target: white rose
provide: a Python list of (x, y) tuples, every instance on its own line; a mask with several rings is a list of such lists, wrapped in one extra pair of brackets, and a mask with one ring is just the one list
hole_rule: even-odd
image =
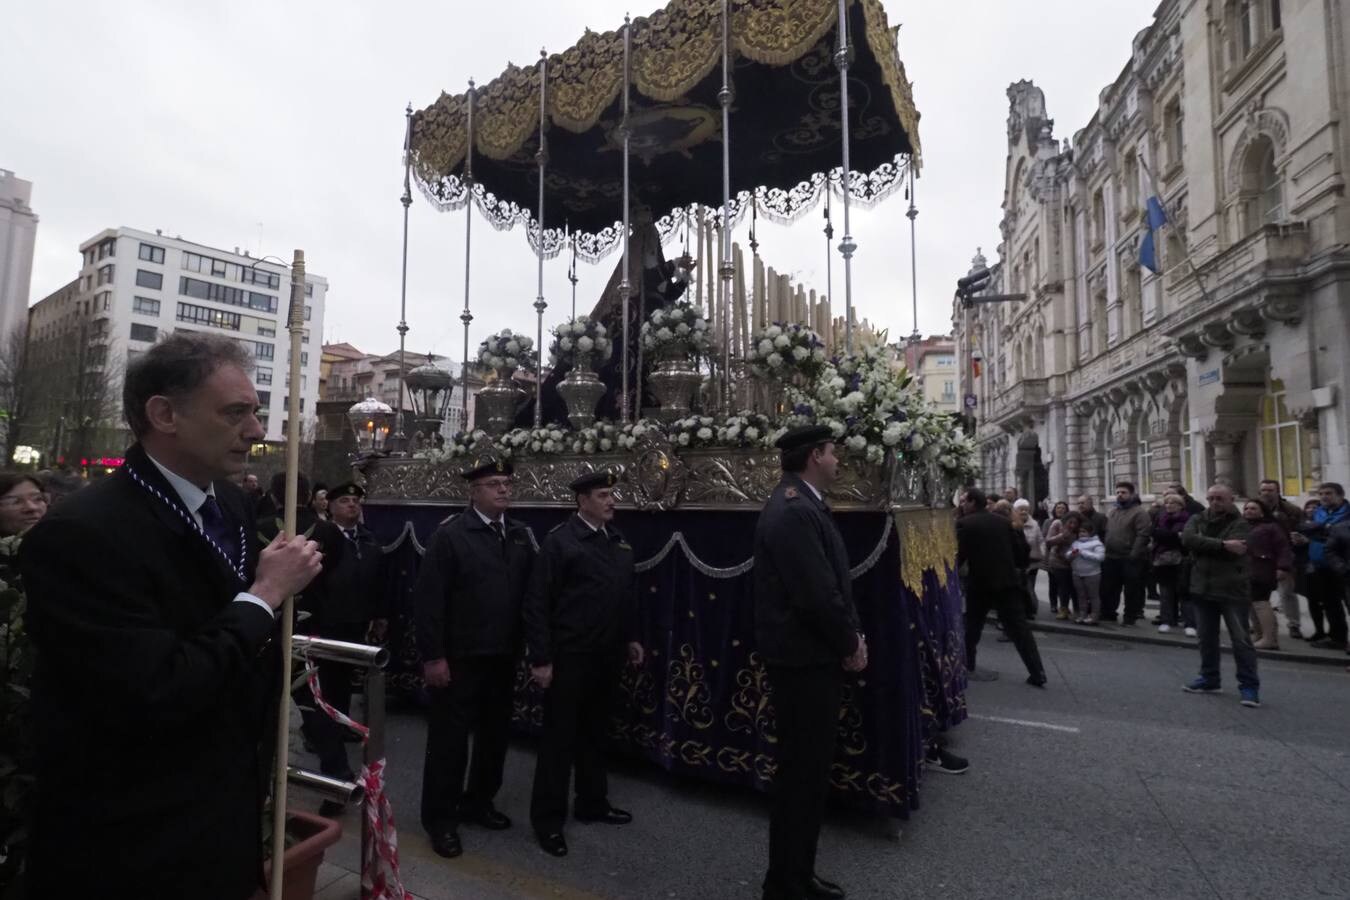
[(790, 339), (785, 335), (779, 335), (773, 339), (773, 343), (774, 347), (780, 350), (789, 347), (791, 343)]
[(694, 329), (701, 332), (707, 330), (707, 322), (701, 318), (696, 318), (694, 324)]
[(748, 426), (745, 430), (745, 436), (748, 441), (753, 441), (759, 438), (759, 429), (754, 426)]
[(757, 350), (760, 356), (766, 357), (773, 353), (774, 347), (773, 343), (770, 339), (765, 339), (760, 341), (757, 346)]
[(680, 323), (675, 329), (675, 333), (683, 337), (690, 334), (691, 330), (688, 324), (684, 323)]
[(633, 438), (640, 438), (646, 434), (647, 430), (646, 426), (639, 424), (633, 426), (633, 428), (631, 433)]
[(842, 391), (846, 385), (846, 381), (842, 377), (836, 376), (831, 379), (829, 383), (831, 388), (836, 391)]
[[(737, 439), (740, 433), (741, 428), (738, 424), (733, 424), (728, 427), (725, 432), (727, 439), (732, 440)], [(748, 434), (748, 428), (747, 430), (747, 436)]]
[(674, 336), (672, 331), (666, 327), (661, 327), (656, 333), (657, 340), (663, 342), (670, 341)]
[(613, 442), (608, 438), (602, 438), (599, 443), (601, 451), (607, 452), (613, 448)]
[(530, 447), (533, 452), (540, 452), (542, 449), (542, 443), (538, 441), (533, 441), (535, 442), (531, 442)]
[(575, 453), (581, 453), (583, 448), (583, 443), (579, 440), (573, 442), (572, 447), (572, 451)]
[(514, 357), (508, 357), (504, 362), (504, 366), (512, 368), (517, 368), (519, 365), (519, 361)]
[(686, 432), (679, 434), (678, 443), (683, 446), (689, 444), (690, 440), (689, 434)]
[(492, 354), (487, 350), (483, 350), (480, 354), (479, 359), (481, 363), (485, 365), (489, 365)]
[(774, 339), (782, 335), (783, 329), (776, 325), (772, 325), (767, 329), (766, 334), (770, 339)]
[(572, 338), (564, 337), (560, 339), (559, 344), (560, 349), (564, 351), (570, 351), (573, 345)]
[(806, 347), (798, 346), (793, 349), (792, 354), (795, 359), (799, 362), (806, 360), (810, 356), (810, 352)]
[(576, 335), (581, 335), (585, 333), (586, 329), (585, 323), (581, 321), (576, 321), (571, 326), (571, 332)]
[(583, 353), (588, 353), (595, 347), (595, 343), (590, 337), (584, 336), (578, 339), (576, 343), (577, 349)]
[(651, 314), (651, 322), (659, 326), (664, 323), (667, 317), (665, 311), (658, 309)]
[(702, 427), (697, 432), (697, 437), (701, 440), (710, 440), (712, 437), (712, 430), (707, 427)]
[(884, 429), (882, 436), (882, 443), (891, 448), (900, 442), (901, 434), (897, 423), (892, 423)]
[(515, 354), (520, 352), (521, 346), (519, 342), (514, 340), (506, 342), (504, 350), (509, 354)]
[(767, 361), (768, 365), (772, 368), (780, 368), (784, 361), (782, 356), (777, 353), (773, 353), (768, 356)]
[(923, 449), (925, 445), (925, 441), (922, 435), (918, 433), (914, 433), (911, 437), (910, 445), (911, 449), (918, 451)]
[(813, 359), (817, 362), (824, 362), (826, 358), (825, 350), (821, 348), (816, 348), (812, 353)]

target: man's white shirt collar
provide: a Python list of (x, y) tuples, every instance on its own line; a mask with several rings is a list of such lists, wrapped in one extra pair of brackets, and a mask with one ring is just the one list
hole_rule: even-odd
[(598, 526), (593, 524), (578, 512), (577, 517), (594, 532), (598, 532), (607, 537), (608, 536), (606, 528), (603, 524)]
[(206, 498), (215, 496), (214, 485), (209, 483), (206, 491), (169, 469), (153, 457), (146, 455), (174, 489), (188, 511), (193, 517), (198, 527), (203, 524), (200, 509)]
[(504, 529), (504, 516), (499, 519), (492, 519), (487, 516), (480, 510), (476, 507), (473, 507), (473, 510), (484, 523), (490, 527), (494, 522), (502, 524)]
[(807, 487), (816, 498), (819, 501), (823, 502), (823, 495), (815, 486), (805, 479), (801, 479), (803, 484)]

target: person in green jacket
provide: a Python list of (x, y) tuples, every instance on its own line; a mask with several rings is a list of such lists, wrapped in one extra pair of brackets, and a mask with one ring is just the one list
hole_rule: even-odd
[(1241, 705), (1248, 707), (1260, 706), (1256, 654), (1248, 629), (1250, 598), (1247, 546), (1249, 527), (1236, 506), (1233, 489), (1223, 484), (1215, 484), (1207, 491), (1208, 509), (1187, 521), (1181, 541), (1193, 560), (1189, 584), (1198, 631), (1201, 660), (1200, 675), (1182, 688), (1189, 693), (1218, 693), (1220, 689), (1219, 623), (1221, 616), (1230, 635), (1236, 666)]

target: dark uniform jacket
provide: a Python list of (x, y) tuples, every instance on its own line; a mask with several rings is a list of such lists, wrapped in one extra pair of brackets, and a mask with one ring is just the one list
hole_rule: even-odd
[(448, 521), (435, 531), (425, 553), (413, 595), (417, 646), (423, 661), (497, 655), (515, 655), (520, 651), (522, 603), (535, 552), (526, 526), (506, 516), (504, 543), (471, 507)]
[(524, 607), (527, 658), (533, 666), (549, 664), (560, 654), (618, 652), (625, 640), (636, 640), (636, 586), (633, 548), (611, 524), (603, 532), (593, 529), (575, 513), (546, 536), (531, 574)]
[[(197, 532), (174, 490), (138, 446), (130, 448), (123, 470), (67, 498), (25, 536), (19, 557), (28, 594), (28, 624), (37, 653), (33, 689), (33, 712), (39, 785), (32, 856), (34, 897), (190, 897), (196, 900), (245, 900), (261, 879), (261, 799), (265, 782), (257, 751), (275, 694), (275, 620), (265, 607), (232, 599), (251, 582), (257, 560), (252, 539), (244, 539), (244, 574), (242, 579)], [(251, 537), (242, 490), (230, 483), (216, 482), (215, 495), (227, 521)], [(149, 489), (132, 480), (133, 469)]]
[(760, 514), (754, 536), (754, 573), (755, 633), (760, 654), (769, 664), (798, 667), (840, 663), (857, 650), (860, 622), (851, 596), (851, 580), (847, 549), (826, 505), (799, 476), (787, 473), (780, 481)]
[(966, 563), (968, 572), (966, 586), (970, 593), (996, 593), (1019, 589), (1025, 584), (1021, 574), (1029, 555), (1024, 536), (1019, 529), (1015, 529), (1009, 520), (985, 510), (964, 515), (956, 521), (958, 564)]
[(312, 617), (306, 624), (310, 633), (348, 641), (373, 619), (384, 617), (384, 603), (382, 597), (383, 554), (378, 540), (363, 524), (357, 523), (355, 542), (346, 537), (340, 526), (330, 521), (316, 521), (311, 537), (318, 543), (323, 554), (323, 571), (303, 593), (300, 604)]

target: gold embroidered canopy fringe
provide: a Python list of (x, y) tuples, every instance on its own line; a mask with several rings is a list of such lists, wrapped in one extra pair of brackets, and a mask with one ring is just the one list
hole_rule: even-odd
[[(839, 93), (833, 58), (839, 16), (837, 0), (732, 0), (730, 33), (735, 101), (732, 109), (734, 206), (742, 207), (749, 192), (756, 196), (761, 214), (788, 220), (814, 205), (828, 185), (838, 193)], [(695, 203), (721, 207), (720, 150), (722, 135), (717, 99), (722, 49), (721, 0), (672, 0), (662, 11), (632, 21), (630, 76), (634, 107), (629, 120), (636, 171), (632, 201), (660, 221)], [(565, 226), (577, 237), (578, 256), (594, 261), (619, 244), (622, 195), (620, 172), (624, 42), (622, 29), (601, 33), (589, 31), (571, 48), (547, 57), (545, 126), (548, 130), (547, 215), (543, 230), (545, 256), (561, 250)], [(511, 67), (475, 92), (472, 130), (468, 120), (469, 93), (446, 95), (413, 115), (411, 149), (413, 170), (424, 193), (443, 210), (473, 202), (498, 229), (523, 224), (537, 251), (541, 232), (533, 214), (539, 174), (532, 162), (539, 143), (541, 66)], [(874, 201), (905, 184), (906, 163), (918, 164), (918, 116), (881, 0), (848, 0), (852, 56), (849, 66), (850, 132), (854, 165), (849, 194), (860, 202)], [(464, 172), (472, 134), (472, 177)]]

